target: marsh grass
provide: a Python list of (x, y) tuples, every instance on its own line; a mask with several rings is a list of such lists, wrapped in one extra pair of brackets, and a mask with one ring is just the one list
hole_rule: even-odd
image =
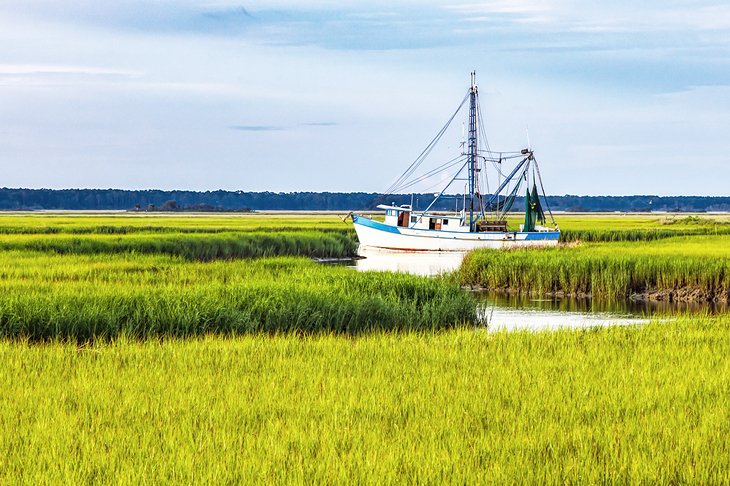
[(132, 338), (148, 338), (156, 336), (196, 336), (208, 334), (228, 335), (257, 332), (300, 332), (309, 333), (330, 332), (356, 334), (381, 329), (401, 330), (436, 329), (477, 322), (475, 300), (456, 285), (442, 280), (387, 273), (359, 273), (346, 268), (319, 265), (306, 259), (285, 257), (199, 263), (162, 255), (57, 255), (26, 251), (0, 252), (0, 337), (10, 338), (21, 337), (36, 341), (59, 338), (77, 340), (109, 339), (122, 335)]
[(106, 233), (12, 234), (0, 235), (0, 250), (30, 250), (63, 254), (112, 254), (127, 253), (164, 254), (184, 257), (191, 260), (208, 261), (220, 259), (253, 258), (288, 255), (321, 258), (334, 258), (351, 257), (356, 254), (358, 243), (348, 231), (323, 231), (311, 230), (288, 231), (204, 232), (174, 233), (166, 232), (144, 233)]
[(611, 242), (634, 241), (651, 241), (682, 236), (730, 235), (730, 225), (709, 225), (696, 228), (665, 228), (659, 227), (655, 228), (621, 229), (602, 228), (596, 229), (567, 229), (561, 231), (560, 240), (563, 242), (573, 242), (577, 241), (586, 242)]
[(273, 483), (380, 484), (388, 483), (651, 484), (727, 484), (730, 479), (730, 320), (726, 319), (685, 319), (643, 326), (533, 332), (491, 332), (460, 329), (447, 332), (372, 333), (354, 338), (327, 334), (305, 336), (257, 334), (228, 339), (217, 338), (114, 341), (86, 346), (55, 342), (41, 346), (19, 341), (0, 341), (0, 427), (0, 482), (7, 483)]
[[(263, 255), (289, 237), (298, 241), (282, 248), (290, 252), (311, 235), (314, 242), (351, 235), (351, 228), (324, 217), (35, 216), (0, 216), (0, 479), (1, 484), (215, 483), (358, 484), (426, 483), (629, 484), (727, 484), (730, 480), (730, 318), (686, 317), (650, 325), (536, 332), (490, 332), (478, 324), (474, 299), (460, 289), (456, 279), (544, 289), (586, 289), (619, 295), (634, 284), (727, 286), (727, 236), (656, 239), (649, 244), (632, 242), (586, 243), (561, 249), (472, 253), (458, 275), (435, 279), (385, 273), (360, 273), (292, 257), (239, 258)], [(658, 224), (655, 218), (566, 219), (565, 228), (647, 230)]]
[(479, 250), (467, 255), (458, 273), (461, 285), (474, 285), (496, 290), (507, 289), (523, 292), (585, 294), (608, 298), (624, 298), (633, 294), (652, 290), (697, 289), (704, 296), (723, 297), (730, 288), (730, 236), (705, 236), (701, 237), (677, 237), (654, 242), (594, 243), (543, 249), (501, 251)]

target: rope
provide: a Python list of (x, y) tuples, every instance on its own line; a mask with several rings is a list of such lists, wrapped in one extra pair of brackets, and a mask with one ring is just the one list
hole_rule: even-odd
[(401, 185), (395, 188), (392, 192), (404, 190), (410, 187), (421, 182), (438, 173), (446, 170), (454, 166), (459, 164), (463, 159), (464, 155), (460, 155), (422, 175), (415, 179)]
[(427, 157), (444, 134), (454, 119), (461, 110), (466, 102), (469, 98), (469, 93), (467, 90), (467, 93), (456, 110), (437, 134), (434, 138), (414, 161), (406, 170), (384, 193), (385, 196), (392, 194), (395, 190), (397, 188), (406, 181)]

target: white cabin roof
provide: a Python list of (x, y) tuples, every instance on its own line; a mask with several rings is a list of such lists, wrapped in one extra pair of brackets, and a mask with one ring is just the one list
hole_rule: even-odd
[(419, 210), (413, 210), (409, 205), (399, 206), (381, 204), (377, 206), (378, 209), (387, 210), (394, 210), (402, 212), (409, 212), (413, 213), (413, 216), (421, 216), (425, 218), (432, 217), (432, 218), (451, 219), (457, 219), (459, 220), (463, 217), (459, 215), (451, 215), (428, 212), (424, 213)]
[(409, 205), (403, 206), (398, 206), (381, 204), (376, 207), (379, 209), (389, 210), (408, 211), (408, 212), (412, 211), (411, 207)]

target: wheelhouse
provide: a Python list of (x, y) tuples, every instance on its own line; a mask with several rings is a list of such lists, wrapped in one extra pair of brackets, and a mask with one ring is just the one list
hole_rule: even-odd
[(464, 214), (428, 213), (420, 211), (414, 211), (410, 205), (394, 206), (396, 205), (379, 205), (378, 208), (385, 211), (385, 224), (391, 226), (416, 229), (440, 231), (465, 232), (469, 232), (469, 227), (466, 221)]

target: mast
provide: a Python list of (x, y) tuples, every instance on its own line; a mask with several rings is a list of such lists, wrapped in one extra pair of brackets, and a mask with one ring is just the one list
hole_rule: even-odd
[(474, 200), (476, 183), (476, 179), (478, 171), (477, 164), (477, 112), (476, 101), (477, 95), (476, 74), (474, 70), (471, 74), (471, 84), (469, 92), (470, 99), (469, 120), (468, 143), (468, 167), (469, 205), (469, 223), (470, 231), (474, 231)]

